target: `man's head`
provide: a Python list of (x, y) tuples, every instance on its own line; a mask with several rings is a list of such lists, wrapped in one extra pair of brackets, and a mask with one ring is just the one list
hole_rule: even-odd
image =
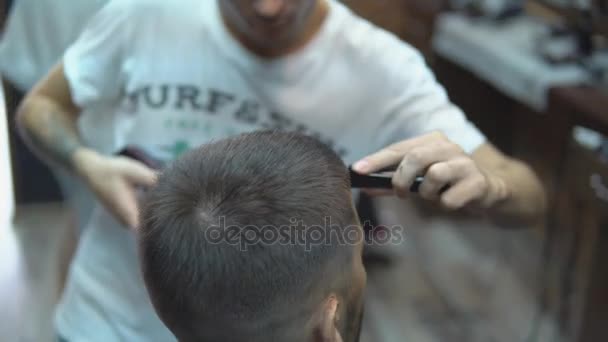
[(341, 160), (331, 149), (312, 138), (293, 133), (257, 132), (215, 142), (185, 154), (163, 172), (156, 187), (150, 191), (144, 202), (139, 242), (144, 278), (153, 303), (160, 317), (181, 341), (338, 341), (353, 342), (358, 339), (362, 309), (362, 294), (365, 284), (365, 272), (361, 261), (362, 231), (352, 203), (347, 170)]
[(280, 49), (289, 47), (299, 41), (318, 25), (325, 10), (325, 2), (321, 0), (218, 0), (224, 18), (229, 27), (241, 38), (254, 48), (259, 49)]

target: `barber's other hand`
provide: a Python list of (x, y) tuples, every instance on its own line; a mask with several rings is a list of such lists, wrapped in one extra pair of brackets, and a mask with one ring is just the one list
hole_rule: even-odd
[(139, 224), (138, 213), (138, 204), (136, 190), (138, 186), (147, 187), (155, 185), (157, 180), (156, 172), (139, 162), (126, 157), (104, 156), (92, 150), (81, 148), (75, 152), (73, 160), (74, 168), (105, 207), (123, 224), (133, 229), (137, 228)]
[[(446, 208), (456, 210), (471, 205), (483, 208), (488, 208), (507, 197), (507, 190), (504, 182), (501, 178), (493, 176), (481, 169), (476, 162), (457, 145), (440, 132), (434, 132), (416, 138), (405, 140), (390, 146), (357, 162), (353, 167), (355, 171), (364, 174), (372, 173), (392, 166), (399, 165), (392, 179), (394, 190), (399, 197), (404, 198), (408, 196), (410, 187), (418, 175), (424, 175), (424, 181), (419, 188), (419, 195), (426, 199), (439, 201)], [(373, 195), (388, 194), (379, 192), (369, 191)], [(446, 191), (440, 191), (449, 185)]]

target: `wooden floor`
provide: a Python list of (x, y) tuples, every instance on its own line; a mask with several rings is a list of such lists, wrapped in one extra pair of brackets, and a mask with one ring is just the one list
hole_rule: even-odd
[[(371, 264), (368, 268), (368, 285), (362, 342), (559, 342), (552, 320), (537, 314), (535, 298), (518, 279), (515, 263), (518, 256), (524, 259), (519, 263), (529, 263), (523, 255), (525, 244), (513, 242), (522, 239), (524, 233), (508, 233), (498, 236), (484, 228), (470, 228), (468, 232), (484, 243), (473, 244), (449, 228), (439, 226), (434, 228), (410, 232), (404, 248), (395, 253), (398, 261)], [(51, 342), (53, 337), (52, 318), (53, 307), (58, 297), (60, 245), (66, 239), (68, 216), (66, 211), (59, 203), (19, 208), (14, 226), (0, 229), (0, 342)], [(497, 257), (496, 250), (500, 251), (501, 257)]]

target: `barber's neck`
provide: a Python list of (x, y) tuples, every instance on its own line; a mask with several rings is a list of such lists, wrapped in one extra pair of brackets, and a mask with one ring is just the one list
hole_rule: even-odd
[(329, 5), (327, 1), (316, 1), (315, 8), (307, 23), (298, 36), (286, 45), (273, 47), (265, 46), (261, 46), (238, 31), (230, 21), (222, 12), (223, 21), (231, 35), (241, 43), (244, 47), (260, 57), (272, 59), (273, 58), (279, 58), (294, 53), (303, 48), (318, 34), (329, 12)]

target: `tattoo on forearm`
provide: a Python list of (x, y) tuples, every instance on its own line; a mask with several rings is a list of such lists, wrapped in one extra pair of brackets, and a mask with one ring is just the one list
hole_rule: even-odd
[(36, 128), (30, 126), (28, 129), (32, 142), (39, 151), (45, 156), (49, 157), (52, 161), (56, 162), (69, 169), (72, 169), (72, 155), (82, 144), (77, 132), (75, 125), (60, 114), (55, 112), (50, 112), (45, 115), (43, 120), (38, 124)]

